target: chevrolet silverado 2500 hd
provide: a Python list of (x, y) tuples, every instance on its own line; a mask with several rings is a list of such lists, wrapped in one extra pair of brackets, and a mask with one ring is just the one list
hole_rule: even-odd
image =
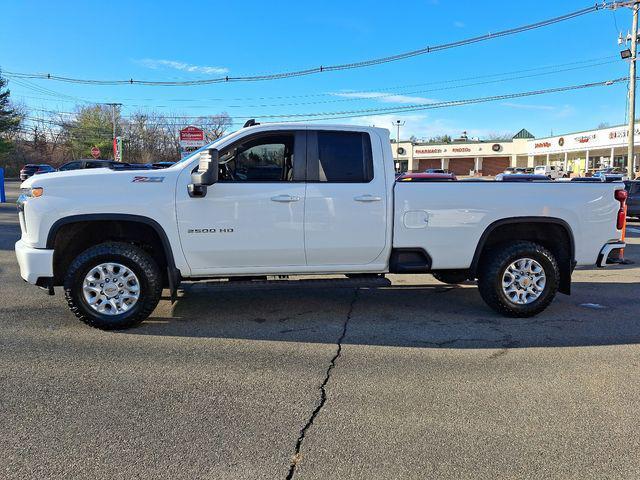
[(547, 307), (558, 291), (569, 294), (572, 271), (576, 265), (605, 265), (625, 244), (620, 240), (624, 221), (625, 186), (611, 183), (507, 182), (395, 182), (388, 130), (367, 127), (276, 124), (252, 125), (221, 138), (165, 170), (138, 171), (93, 169), (39, 175), (24, 181), (18, 207), (22, 235), (15, 248), (23, 279), (52, 291), (62, 285), (71, 311), (87, 324), (105, 329), (130, 327), (142, 321), (155, 309), (164, 286), (174, 295), (179, 282), (202, 279), (295, 274), (344, 274), (431, 273), (448, 284), (477, 279), (480, 295), (490, 307), (507, 316), (533, 316)]

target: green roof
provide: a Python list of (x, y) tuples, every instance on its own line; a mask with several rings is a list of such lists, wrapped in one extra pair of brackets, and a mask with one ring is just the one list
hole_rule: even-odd
[(531, 139), (536, 138), (530, 132), (523, 128), (517, 133), (513, 136), (513, 139)]

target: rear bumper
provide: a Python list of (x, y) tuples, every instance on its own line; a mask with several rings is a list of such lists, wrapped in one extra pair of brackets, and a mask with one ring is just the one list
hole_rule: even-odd
[(27, 245), (20, 239), (15, 245), (15, 251), (20, 269), (21, 277), (29, 283), (36, 284), (39, 278), (49, 278), (53, 277), (53, 250), (33, 248)]
[(616, 242), (614, 243), (606, 244), (601, 250), (598, 256), (597, 263), (596, 263), (598, 267), (604, 267), (612, 264), (621, 263), (618, 261), (620, 250), (623, 249), (627, 245), (623, 242)]

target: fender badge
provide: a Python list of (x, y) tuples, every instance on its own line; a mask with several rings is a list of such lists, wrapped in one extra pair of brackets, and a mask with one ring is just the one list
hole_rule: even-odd
[(165, 177), (155, 177), (139, 176), (135, 176), (132, 181), (132, 183), (158, 183), (163, 182), (163, 181)]

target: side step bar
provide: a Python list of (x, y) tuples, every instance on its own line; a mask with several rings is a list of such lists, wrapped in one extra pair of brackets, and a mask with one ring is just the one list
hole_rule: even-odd
[(183, 280), (183, 286), (188, 285), (187, 289), (191, 291), (232, 290), (258, 290), (299, 288), (303, 289), (316, 288), (354, 288), (358, 287), (371, 288), (390, 287), (392, 282), (383, 276), (374, 278), (342, 278), (314, 279), (304, 278), (297, 280), (282, 280), (278, 279), (268, 280), (235, 281), (219, 280), (199, 281)]

